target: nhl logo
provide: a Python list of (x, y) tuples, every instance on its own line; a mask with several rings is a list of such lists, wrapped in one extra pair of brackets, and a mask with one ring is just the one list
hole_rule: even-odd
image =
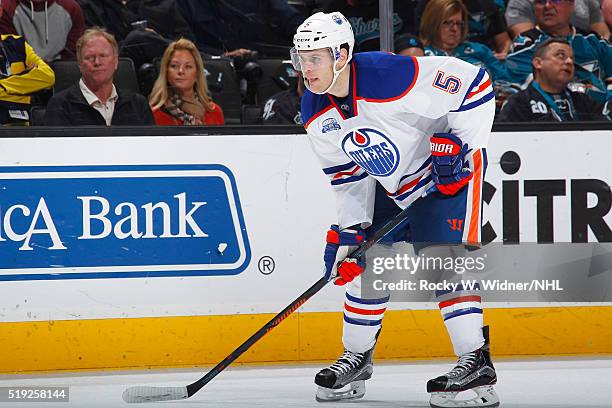
[(375, 176), (379, 176), (383, 177), (391, 175), (397, 169), (399, 162), (399, 149), (392, 143), (390, 139), (381, 132), (377, 130), (369, 128), (362, 128), (346, 134), (342, 142), (342, 147), (344, 151), (351, 159), (368, 173)]

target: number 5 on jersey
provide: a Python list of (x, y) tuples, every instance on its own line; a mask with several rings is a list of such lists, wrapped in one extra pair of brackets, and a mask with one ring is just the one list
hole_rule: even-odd
[(434, 82), (433, 82), (432, 86), (436, 88), (440, 89), (451, 94), (454, 94), (458, 92), (461, 86), (461, 82), (459, 78), (455, 76), (451, 75), (446, 76), (445, 71), (438, 70), (435, 76)]

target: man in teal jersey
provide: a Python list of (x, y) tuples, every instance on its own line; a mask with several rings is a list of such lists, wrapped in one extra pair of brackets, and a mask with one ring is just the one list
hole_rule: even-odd
[(536, 27), (520, 34), (514, 41), (512, 51), (506, 59), (506, 66), (512, 82), (524, 86), (531, 81), (531, 62), (536, 46), (551, 37), (563, 37), (571, 44), (575, 58), (575, 73), (573, 82), (569, 85), (571, 89), (584, 92), (592, 98), (602, 103), (607, 102), (612, 96), (612, 46), (605, 40), (601, 38), (595, 33), (585, 34), (578, 32), (570, 23), (571, 16), (574, 9), (574, 0), (535, 0)]

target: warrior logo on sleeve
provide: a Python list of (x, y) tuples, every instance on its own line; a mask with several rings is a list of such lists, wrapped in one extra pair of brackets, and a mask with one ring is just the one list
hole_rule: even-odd
[(342, 148), (349, 158), (361, 167), (368, 173), (375, 176), (389, 176), (395, 171), (399, 163), (399, 152), (397, 147), (393, 144), (391, 140), (380, 131), (369, 128), (362, 128), (346, 134), (342, 142)]

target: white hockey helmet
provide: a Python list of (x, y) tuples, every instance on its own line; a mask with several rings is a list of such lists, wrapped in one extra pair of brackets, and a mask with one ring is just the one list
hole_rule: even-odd
[[(352, 58), (355, 40), (352, 27), (349, 22), (343, 14), (339, 12), (326, 13), (318, 12), (308, 18), (299, 26), (293, 39), (294, 48), (290, 51), (293, 64), (296, 70), (302, 70), (298, 54), (299, 51), (309, 51), (327, 48), (330, 50), (334, 62), (338, 60), (340, 56), (340, 50), (344, 44), (348, 45), (348, 58), (346, 63), (339, 71), (333, 66), (334, 76), (331, 85), (323, 93), (329, 91), (335, 82), (339, 73), (344, 70)], [(305, 83), (308, 88), (308, 83), (305, 79)]]

